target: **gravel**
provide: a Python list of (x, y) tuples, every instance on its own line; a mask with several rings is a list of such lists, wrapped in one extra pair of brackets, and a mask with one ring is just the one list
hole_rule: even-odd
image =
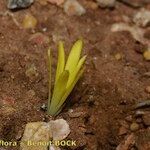
[(7, 8), (8, 7), (10, 9), (15, 9), (26, 8), (30, 6), (34, 1), (35, 0), (8, 0)]

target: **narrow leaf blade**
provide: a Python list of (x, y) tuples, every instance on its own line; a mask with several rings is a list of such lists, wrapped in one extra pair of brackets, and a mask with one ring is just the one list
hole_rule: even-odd
[(59, 43), (58, 50), (58, 60), (56, 74), (55, 83), (56, 83), (60, 75), (64, 70), (65, 62), (65, 55), (63, 42), (60, 41)]
[(69, 78), (67, 85), (67, 88), (72, 84), (76, 77), (78, 73), (84, 64), (86, 59), (86, 55), (82, 57), (79, 61), (76, 68), (75, 69), (70, 75)]
[(74, 44), (68, 57), (68, 59), (66, 65), (65, 70), (69, 70), (69, 74), (70, 72), (71, 74), (77, 65), (80, 58), (81, 53), (83, 45), (83, 44), (82, 40), (78, 40), (78, 41), (74, 43), (76, 44)]
[(65, 93), (57, 106), (56, 110), (57, 108), (57, 113), (61, 107), (64, 103), (67, 98), (73, 89), (77, 82), (80, 78), (82, 75), (84, 71), (84, 69), (85, 68), (81, 69), (73, 83), (70, 85), (71, 86), (67, 88), (65, 92)]
[(60, 103), (61, 99), (64, 94), (66, 90), (66, 87), (69, 76), (69, 72), (68, 71), (64, 71), (60, 76), (57, 82), (56, 83), (55, 87), (54, 88), (53, 94), (49, 110), (49, 112), (52, 116), (53, 115), (56, 113), (56, 108), (59, 103)]
[(51, 53), (51, 49), (49, 48), (47, 52), (48, 54), (48, 67), (49, 81), (49, 89), (48, 102), (48, 109), (50, 107), (51, 99), (51, 67), (52, 69), (51, 65), (52, 61)]

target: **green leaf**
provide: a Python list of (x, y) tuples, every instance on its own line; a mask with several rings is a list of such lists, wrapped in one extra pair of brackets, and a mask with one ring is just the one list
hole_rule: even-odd
[(84, 71), (84, 67), (83, 69), (81, 69), (79, 73), (78, 72), (77, 76), (72, 84), (67, 88), (65, 93), (59, 103), (55, 109), (56, 109), (56, 112), (58, 112), (61, 107), (64, 103), (67, 98), (73, 89), (77, 82), (80, 78), (82, 75)]
[(64, 70), (65, 62), (65, 55), (63, 42), (60, 41), (59, 43), (58, 50), (58, 60), (56, 74), (55, 83), (56, 83), (60, 75)]
[(66, 62), (65, 70), (69, 70), (69, 73), (72, 73), (76, 67), (80, 58), (81, 52), (83, 45), (83, 44), (82, 40), (77, 40), (79, 41), (75, 42), (75, 44), (74, 44), (68, 57), (67, 64)]
[(51, 54), (51, 49), (49, 47), (48, 52), (48, 65), (49, 79), (49, 90), (48, 103), (48, 107), (50, 107), (51, 97), (51, 63), (52, 59)]
[(76, 68), (75, 69), (70, 75), (69, 78), (67, 85), (67, 88), (70, 86), (75, 79), (77, 75), (84, 63), (86, 59), (86, 55), (82, 57), (79, 61)]
[(69, 75), (69, 71), (65, 70), (66, 71), (62, 71), (64, 72), (62, 73), (57, 81), (55, 86), (54, 89), (52, 98), (49, 110), (49, 114), (53, 115), (57, 112), (55, 111), (57, 106), (60, 102), (62, 97), (64, 94), (66, 90), (66, 86), (68, 81)]

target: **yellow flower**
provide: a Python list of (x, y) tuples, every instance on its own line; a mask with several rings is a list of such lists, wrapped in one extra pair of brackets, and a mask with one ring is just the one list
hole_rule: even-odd
[(51, 72), (51, 54), (50, 49), (48, 50), (49, 66), (49, 90), (48, 109), (48, 114), (52, 115), (56, 115), (57, 114), (61, 111), (65, 103), (65, 101), (73, 89), (79, 79), (82, 75), (84, 70), (83, 67), (84, 63), (86, 59), (86, 55), (81, 58), (80, 57), (82, 51), (83, 45), (83, 44), (82, 40), (77, 40), (79, 41), (75, 42), (71, 49), (70, 53), (66, 62), (65, 64), (65, 57), (64, 46), (62, 42), (59, 42), (58, 51), (58, 58), (56, 74), (54, 88), (52, 95), (52, 98), (51, 95)]

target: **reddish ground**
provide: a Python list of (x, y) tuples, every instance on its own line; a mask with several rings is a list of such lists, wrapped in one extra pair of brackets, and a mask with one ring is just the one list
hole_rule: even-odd
[[(129, 125), (135, 122), (133, 106), (140, 101), (150, 98), (150, 94), (144, 90), (150, 83), (150, 78), (143, 76), (146, 72), (150, 72), (150, 62), (143, 60), (143, 55), (137, 52), (144, 50), (144, 45), (134, 40), (130, 33), (126, 32), (121, 32), (111, 33), (110, 28), (113, 23), (123, 21), (123, 16), (131, 17), (136, 10), (119, 2), (115, 9), (104, 9), (98, 8), (94, 11), (87, 5), (87, 1), (82, 0), (82, 4), (86, 7), (87, 11), (85, 15), (81, 16), (67, 16), (62, 9), (54, 5), (49, 4), (44, 7), (37, 2), (27, 9), (12, 12), (16, 20), (21, 24), (25, 14), (30, 13), (37, 18), (38, 24), (34, 31), (32, 30), (20, 29), (14, 22), (10, 15), (3, 15), (7, 10), (5, 0), (1, 0), (0, 3), (0, 32), (0, 98), (1, 102), (0, 115), (0, 138), (7, 141), (20, 140), (25, 126), (27, 122), (40, 121), (48, 121), (50, 118), (39, 108), (43, 103), (47, 104), (48, 90), (47, 53), (47, 49), (50, 45), (53, 50), (53, 68), (56, 68), (57, 48), (57, 44), (60, 39), (65, 42), (66, 51), (68, 51), (73, 42), (82, 37), (84, 40), (84, 54), (88, 54), (86, 65), (86, 69), (83, 77), (77, 85), (68, 99), (67, 105), (57, 117), (66, 119), (69, 123), (71, 128), (71, 133), (68, 138), (76, 140), (78, 144), (76, 148), (71, 148), (78, 150), (112, 150), (116, 148), (124, 138), (124, 136), (131, 133), (130, 129), (123, 135), (119, 135), (119, 130), (123, 121)], [(29, 40), (31, 36), (35, 32), (41, 32), (50, 37), (50, 44), (36, 44)], [(36, 74), (29, 78), (25, 72), (33, 64), (36, 68)], [(119, 61), (114, 57), (118, 53), (123, 56)], [(142, 121), (140, 123), (140, 129), (147, 130)], [(125, 121), (125, 117), (133, 116), (130, 121)], [(7, 106), (3, 106), (3, 101), (8, 101)], [(70, 113), (70, 109), (74, 110), (74, 115)], [(18, 147), (5, 149), (13, 149), (17, 150)], [(46, 33), (42, 30), (47, 27)], [(139, 132), (139, 128), (135, 133)]]

